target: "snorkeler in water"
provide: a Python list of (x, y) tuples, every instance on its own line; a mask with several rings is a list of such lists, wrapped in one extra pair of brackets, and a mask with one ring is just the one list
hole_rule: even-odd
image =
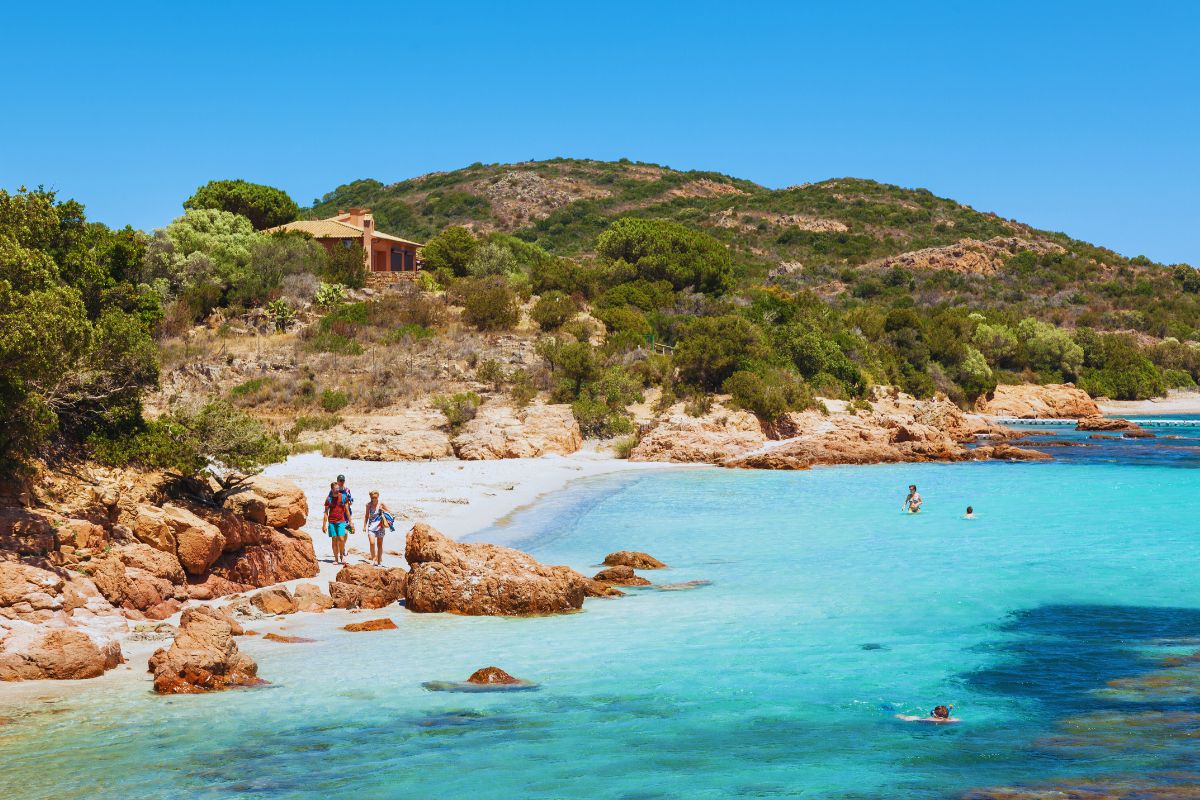
[(924, 717), (913, 715), (907, 715), (897, 714), (896, 718), (903, 721), (914, 722), (921, 722), (939, 724), (961, 722), (959, 718), (950, 716), (950, 712), (953, 708), (953, 705), (938, 705), (932, 710), (928, 716)]

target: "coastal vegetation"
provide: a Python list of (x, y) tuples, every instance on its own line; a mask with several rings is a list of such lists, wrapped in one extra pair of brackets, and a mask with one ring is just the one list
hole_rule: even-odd
[[(405, 398), (442, 396), (451, 429), (468, 420), (470, 396), (502, 396), (520, 409), (536, 398), (570, 405), (585, 436), (615, 437), (633, 432), (629, 408), (650, 398), (661, 411), (676, 401), (702, 412), (716, 393), (771, 426), (789, 412), (820, 407), (818, 397), (864, 404), (873, 385), (887, 384), (919, 398), (941, 395), (966, 408), (1001, 383), (1075, 383), (1094, 395), (1141, 400), (1200, 379), (1200, 279), (1189, 265), (1159, 265), (981, 212), (924, 191), (847, 178), (774, 191), (723, 175), (632, 163), (554, 160), (516, 165), (479, 165), (393, 184), (361, 181), (341, 187), (302, 211), (280, 190), (243, 181), (210, 181), (184, 202), (184, 213), (157, 232), (117, 231), (86, 221), (82, 206), (41, 190), (0, 194), (0, 250), (5, 459), (84, 443), (107, 458), (161, 463), (173, 419), (143, 420), (140, 403), (164, 369), (215, 357), (246, 333), (295, 360), (291, 373), (243, 378), (199, 402), (227, 402), (241, 425), (287, 411), (288, 422), (270, 429), (295, 436), (340, 413), (384, 408)], [(325, 248), (305, 234), (262, 231), (299, 216), (319, 216), (348, 205), (370, 205), (381, 229), (425, 241), (421, 279), (382, 292), (362, 290), (368, 278), (361, 248)], [(262, 428), (255, 458), (277, 457), (275, 432)], [(466, 363), (467, 372), (446, 369), (446, 363)], [(138, 443), (114, 449), (116, 438)]]

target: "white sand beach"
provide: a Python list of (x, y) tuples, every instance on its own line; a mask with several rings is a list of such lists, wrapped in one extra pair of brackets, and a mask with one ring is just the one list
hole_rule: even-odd
[(265, 474), (290, 479), (304, 490), (309, 504), (309, 515), (304, 530), (312, 536), (321, 571), (318, 577), (305, 580), (325, 586), (340, 568), (333, 564), (330, 540), (321, 529), (323, 502), (336, 475), (344, 474), (354, 499), (354, 531), (348, 544), (349, 563), (365, 563), (369, 550), (361, 519), (371, 490), (379, 490), (382, 499), (396, 516), (396, 531), (386, 536), (384, 566), (402, 566), (405, 533), (414, 522), (424, 521), (449, 537), (458, 538), (496, 523), (516, 510), (535, 502), (539, 497), (561, 489), (577, 479), (623, 471), (681, 468), (678, 464), (632, 462), (616, 458), (609, 452), (587, 448), (569, 456), (479, 461), (445, 460), (421, 462), (378, 462), (329, 458), (316, 454), (302, 454), (267, 469)]
[(1114, 416), (1182, 414), (1200, 414), (1200, 391), (1190, 390), (1176, 390), (1168, 393), (1166, 397), (1137, 401), (1117, 401), (1104, 399), (1096, 400), (1104, 415)]

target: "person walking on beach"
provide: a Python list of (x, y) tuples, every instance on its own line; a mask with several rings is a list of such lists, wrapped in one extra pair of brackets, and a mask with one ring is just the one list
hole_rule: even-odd
[(348, 531), (350, 524), (350, 507), (347, 499), (349, 495), (338, 482), (332, 482), (330, 486), (330, 491), (325, 500), (322, 527), (330, 537), (334, 560), (334, 564), (345, 564), (346, 543)]
[(909, 485), (909, 491), (902, 509), (914, 514), (919, 512), (923, 501), (917, 490), (916, 485)]
[(367, 533), (370, 550), (370, 561), (381, 567), (384, 537), (387, 532), (394, 530), (394, 517), (385, 503), (380, 500), (380, 495), (378, 491), (372, 491), (368, 494), (370, 499), (365, 509), (364, 528)]

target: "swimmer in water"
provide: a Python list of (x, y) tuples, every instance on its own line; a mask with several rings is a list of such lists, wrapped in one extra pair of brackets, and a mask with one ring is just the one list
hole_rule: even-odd
[(910, 485), (908, 494), (901, 509), (914, 514), (919, 512), (923, 501), (920, 495), (917, 491), (916, 485)]
[(968, 506), (965, 514), (964, 518), (969, 520), (975, 518), (973, 508), (972, 506)]
[(912, 715), (903, 715), (899, 714), (895, 717), (903, 721), (932, 723), (935, 724), (956, 723), (962, 721), (958, 718), (950, 716), (950, 712), (954, 705), (938, 705), (930, 712), (929, 716), (923, 717)]

